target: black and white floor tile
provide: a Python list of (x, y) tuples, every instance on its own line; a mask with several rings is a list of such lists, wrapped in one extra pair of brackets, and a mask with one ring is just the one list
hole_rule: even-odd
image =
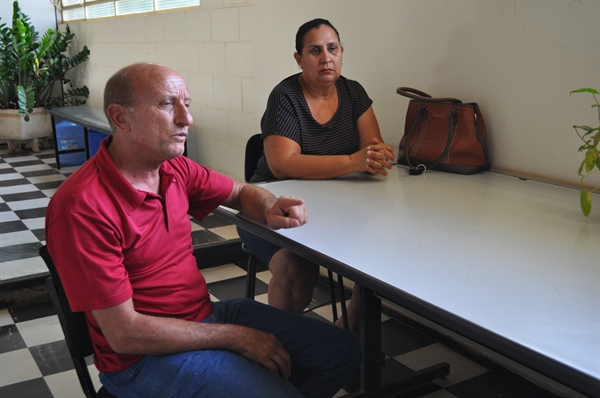
[[(435, 380), (402, 396), (435, 398), (538, 397), (554, 397), (550, 394), (524, 380), (446, 343), (435, 334), (394, 313), (382, 316), (382, 349), (386, 356), (385, 365), (382, 369), (384, 385), (392, 383), (398, 375), (417, 370), (444, 361), (450, 364), (450, 374), (444, 379)], [(43, 300), (38, 302), (14, 306), (3, 302), (0, 311), (0, 397), (39, 397), (72, 398), (84, 396), (69, 356), (60, 325), (50, 300)], [(24, 152), (8, 156), (5, 146), (0, 146), (0, 285), (9, 286), (12, 279), (25, 280), (48, 272), (38, 254), (38, 249), (44, 242), (44, 221), (45, 207), (55, 190), (75, 168), (56, 170), (53, 150), (46, 150), (36, 154)], [(244, 296), (246, 274), (243, 262), (235, 262), (202, 269), (214, 301)], [(212, 215), (201, 223), (194, 224), (192, 232), (195, 244), (210, 245), (237, 239), (235, 227)], [(310, 307), (319, 307), (305, 314), (330, 323), (332, 317), (331, 306), (322, 304), (328, 299), (327, 287), (320, 281)], [(256, 299), (265, 303), (270, 273), (263, 269), (257, 276)], [(98, 388), (100, 384), (94, 366), (90, 360), (89, 370)], [(336, 396), (341, 397), (349, 391), (342, 390)]]

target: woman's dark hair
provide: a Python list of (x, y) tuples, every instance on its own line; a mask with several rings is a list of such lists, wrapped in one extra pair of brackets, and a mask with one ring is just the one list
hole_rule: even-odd
[(337, 30), (327, 19), (318, 18), (307, 22), (302, 25), (298, 30), (296, 36), (296, 40), (295, 45), (297, 53), (301, 54), (303, 49), (304, 43), (304, 38), (307, 33), (311, 30), (317, 28), (324, 25), (329, 27), (334, 30), (338, 38), (338, 42), (340, 39), (339, 33)]

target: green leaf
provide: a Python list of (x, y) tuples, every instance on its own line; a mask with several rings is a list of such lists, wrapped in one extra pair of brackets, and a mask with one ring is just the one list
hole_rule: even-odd
[(589, 126), (583, 125), (575, 125), (574, 128), (578, 128), (582, 130), (584, 130), (588, 133), (593, 132), (595, 129)]
[(580, 203), (582, 212), (586, 217), (590, 214), (592, 205), (592, 197), (590, 192), (586, 190), (582, 190), (580, 193)]
[(570, 92), (570, 94), (575, 93), (585, 93), (600, 94), (600, 92), (592, 88), (582, 88), (580, 89), (574, 90)]
[(20, 115), (24, 116), (25, 121), (29, 121), (29, 117), (28, 113), (33, 112), (33, 108), (35, 105), (35, 92), (33, 87), (29, 86), (25, 88), (22, 86), (17, 86), (18, 105), (19, 113)]
[[(72, 99), (64, 96), (64, 91), (61, 86), (66, 84), (65, 74), (72, 69), (89, 59), (90, 52), (87, 46), (73, 56), (74, 49), (69, 50), (70, 44), (75, 37), (67, 24), (63, 33), (59, 30), (47, 29), (43, 36), (38, 33), (29, 19), (21, 10), (17, 1), (13, 1), (13, 17), (11, 27), (6, 27), (6, 24), (0, 23), (0, 109), (18, 109), (26, 115), (31, 106), (29, 99), (34, 98), (33, 106), (48, 107), (52, 104), (59, 102), (66, 104), (76, 104), (83, 103), (89, 94), (79, 94)], [(33, 87), (32, 98), (29, 92), (18, 94), (17, 85), (24, 88)], [(59, 87), (61, 92), (56, 93)]]
[(598, 152), (595, 148), (590, 148), (586, 153), (584, 163), (585, 163), (585, 167), (586, 173), (590, 173), (593, 169), (598, 159)]

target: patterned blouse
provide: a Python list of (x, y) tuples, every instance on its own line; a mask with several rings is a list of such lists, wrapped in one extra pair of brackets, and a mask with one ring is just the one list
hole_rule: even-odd
[[(357, 82), (340, 76), (336, 83), (339, 98), (337, 111), (331, 119), (325, 124), (318, 123), (313, 117), (303, 94), (298, 78), (299, 74), (295, 74), (285, 79), (274, 88), (269, 96), (266, 110), (261, 120), (262, 139), (270, 135), (279, 135), (294, 140), (301, 148), (301, 154), (318, 155), (346, 155), (354, 153), (359, 150), (359, 135), (357, 122), (360, 116), (370, 108), (372, 102), (363, 87)], [(259, 182), (276, 180), (267, 163), (265, 156), (262, 156), (257, 165), (257, 169), (250, 182)]]

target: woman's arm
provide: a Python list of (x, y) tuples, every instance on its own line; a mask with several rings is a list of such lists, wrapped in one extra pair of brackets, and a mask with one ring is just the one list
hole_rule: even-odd
[(327, 179), (336, 177), (358, 171), (366, 171), (366, 167), (359, 170), (358, 161), (354, 155), (306, 155), (301, 153), (301, 147), (293, 140), (280, 136), (273, 135), (266, 137), (263, 141), (264, 151), (270, 170), (277, 179)]
[(329, 179), (360, 171), (364, 171), (374, 174), (387, 175), (386, 168), (391, 168), (388, 159), (395, 159), (394, 152), (388, 145), (384, 144), (373, 109), (370, 107), (357, 121), (359, 133), (359, 151), (349, 155), (308, 155), (302, 154), (300, 146), (295, 141), (281, 136), (273, 135), (266, 137), (263, 141), (265, 155), (270, 169), (274, 176), (278, 179)]
[(364, 148), (370, 145), (375, 137), (382, 144), (384, 141), (381, 135), (378, 123), (373, 109), (371, 105), (358, 119), (357, 122), (359, 134), (359, 147)]
[(359, 147), (368, 149), (371, 153), (367, 154), (367, 161), (368, 171), (372, 174), (378, 174), (387, 175), (386, 169), (390, 169), (392, 165), (388, 162), (396, 160), (394, 151), (389, 145), (385, 144), (380, 132), (379, 126), (374, 112), (372, 107), (370, 107), (357, 121), (359, 132)]

